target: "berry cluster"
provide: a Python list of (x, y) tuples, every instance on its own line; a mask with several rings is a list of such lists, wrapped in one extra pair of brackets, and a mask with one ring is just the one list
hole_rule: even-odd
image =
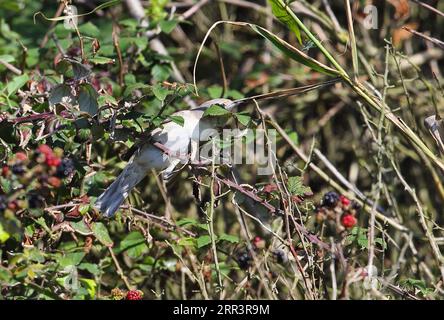
[[(238, 252), (236, 259), (240, 269), (245, 270), (252, 266), (253, 258), (249, 250), (246, 248)], [(274, 249), (270, 251), (271, 255), (271, 259), (278, 264), (284, 264), (288, 261), (288, 257), (284, 250), (280, 249)], [(258, 253), (262, 251), (260, 250), (266, 249), (266, 240), (258, 236), (257, 236), (253, 238), (252, 243), (253, 250)]]
[(322, 223), (326, 221), (333, 223), (338, 231), (342, 231), (353, 228), (357, 223), (357, 214), (360, 208), (359, 204), (357, 202), (349, 200), (346, 196), (339, 194), (333, 191), (329, 191), (324, 195), (322, 199), (321, 204), (317, 209), (316, 214), (316, 219), (318, 223)]
[(69, 158), (63, 157), (63, 150), (59, 148), (53, 149), (46, 145), (40, 145), (34, 151), (24, 152), (18, 152), (7, 160), (1, 168), (1, 175), (2, 185), (6, 185), (11, 186), (7, 189), (0, 189), (0, 212), (7, 210), (15, 212), (28, 208), (32, 209), (44, 207), (45, 202), (56, 190), (66, 183), (65, 178), (71, 178), (75, 170), (73, 161)]
[(125, 293), (125, 292), (118, 288), (114, 288), (111, 292), (111, 299), (114, 300), (142, 300), (143, 296), (143, 292), (139, 290), (130, 290)]

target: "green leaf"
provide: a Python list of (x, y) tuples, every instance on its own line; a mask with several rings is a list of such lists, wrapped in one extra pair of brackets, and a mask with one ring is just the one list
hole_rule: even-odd
[(229, 111), (222, 107), (218, 105), (215, 104), (206, 109), (203, 115), (204, 117), (207, 116), (224, 116), (232, 113)]
[(237, 236), (225, 234), (222, 234), (222, 235), (218, 237), (218, 241), (226, 241), (232, 243), (239, 243), (239, 238)]
[(70, 86), (69, 86), (65, 84), (60, 84), (51, 89), (50, 94), (48, 100), (49, 104), (52, 105), (52, 106), (62, 102), (65, 102), (70, 104), (73, 105), (76, 99), (72, 94)]
[(177, 20), (162, 20), (164, 21), (160, 21), (159, 25), (162, 32), (167, 33), (167, 34), (173, 31), (176, 26), (177, 26), (178, 22)]
[(78, 265), (78, 269), (81, 270), (85, 270), (94, 275), (98, 275), (100, 274), (100, 270), (98, 265), (93, 263), (86, 263), (86, 262)]
[(292, 132), (288, 134), (288, 136), (292, 142), (296, 145), (299, 145), (299, 138), (297, 133), (296, 132)]
[(93, 116), (97, 114), (99, 108), (97, 99), (99, 95), (92, 85), (88, 84), (84, 84), (80, 85), (78, 99), (79, 107), (82, 112), (85, 112)]
[(209, 235), (205, 235), (197, 238), (197, 247), (200, 248), (201, 248), (211, 243), (211, 239)]
[(65, 267), (70, 266), (74, 266), (79, 265), (83, 258), (84, 258), (85, 254), (84, 252), (76, 252), (72, 253), (69, 253), (62, 257), (59, 261), (60, 266), (64, 268)]
[(71, 63), (75, 80), (81, 80), (86, 78), (91, 74), (91, 70), (89, 66), (82, 64), (74, 60), (69, 60), (70, 64)]
[(114, 64), (115, 62), (115, 60), (110, 58), (99, 56), (95, 56), (97, 57), (91, 58), (90, 57), (89, 61), (97, 65), (110, 64)]
[(250, 116), (245, 114), (244, 114), (239, 113), (235, 114), (236, 119), (243, 125), (246, 126), (248, 126), (251, 121), (251, 117)]
[(113, 246), (113, 242), (110, 237), (107, 229), (103, 223), (97, 222), (92, 225), (92, 230), (94, 234), (95, 237), (104, 245), (108, 247), (112, 247)]
[(0, 243), (4, 243), (10, 238), (10, 234), (6, 232), (3, 228), (2, 224), (0, 222)]
[(184, 237), (186, 238), (182, 238), (178, 240), (178, 245), (181, 246), (195, 246), (195, 239), (190, 237)]
[(132, 247), (145, 243), (145, 239), (141, 233), (137, 231), (136, 231), (129, 233), (122, 241), (119, 246), (119, 251), (124, 251)]
[(80, 282), (85, 285), (88, 293), (93, 300), (97, 292), (96, 291), (97, 283), (93, 279), (79, 278)]
[(338, 71), (335, 70), (325, 65), (310, 57), (305, 53), (291, 45), (264, 28), (253, 24), (246, 24), (251, 28), (257, 33), (262, 36), (268, 40), (280, 51), (290, 58), (309, 67), (314, 70), (327, 75), (334, 76), (339, 75)]
[(8, 83), (6, 87), (6, 90), (8, 94), (8, 97), (17, 92), (17, 90), (24, 86), (28, 81), (29, 80), (29, 76), (26, 74), (18, 76), (17, 76), (13, 78), (13, 80)]
[(220, 86), (212, 86), (208, 88), (208, 93), (210, 97), (210, 98), (214, 99), (221, 98), (222, 96), (223, 88)]
[(297, 24), (288, 12), (287, 11), (285, 7), (289, 5), (283, 2), (285, 1), (279, 0), (268, 0), (271, 6), (273, 15), (280, 21), (286, 25), (296, 36), (300, 44), (302, 44), (301, 32)]
[(169, 90), (165, 88), (160, 84), (155, 84), (152, 89), (155, 96), (155, 97), (161, 101), (164, 101), (170, 92)]
[(15, 61), (15, 60), (14, 56), (10, 55), (0, 55), (0, 61), (7, 62), (7, 63), (11, 63)]
[(78, 211), (79, 209), (79, 212), (83, 215), (87, 213), (90, 209), (90, 205), (88, 204), (82, 204), (81, 206), (80, 204)]
[(169, 119), (183, 127), (184, 125), (184, 118), (181, 116), (175, 116), (171, 115), (170, 117), (169, 115)]
[(100, 36), (100, 32), (99, 28), (92, 23), (90, 22), (86, 22), (88, 23), (82, 23), (78, 28), (81, 34), (84, 34), (90, 37), (97, 38)]
[(168, 67), (170, 66), (157, 64), (152, 68), (151, 73), (152, 77), (153, 75), (154, 80), (161, 82), (167, 80), (169, 77), (171, 69)]
[(140, 89), (147, 89), (151, 88), (150, 86), (142, 83), (135, 83), (127, 86), (123, 94), (125, 98), (126, 97), (130, 96), (133, 91)]
[(190, 225), (194, 225), (198, 224), (197, 220), (196, 220), (192, 218), (182, 218), (176, 222), (177, 226), (184, 227), (182, 226)]
[(289, 177), (287, 185), (288, 189), (288, 190), (292, 195), (301, 196), (305, 195), (307, 193), (311, 193), (311, 188), (303, 184), (302, 177), (298, 176), (294, 176), (296, 177)]
[(90, 235), (93, 233), (92, 231), (84, 221), (85, 220), (81, 220), (77, 222), (72, 221), (68, 223), (70, 224), (70, 226), (78, 233), (82, 235)]

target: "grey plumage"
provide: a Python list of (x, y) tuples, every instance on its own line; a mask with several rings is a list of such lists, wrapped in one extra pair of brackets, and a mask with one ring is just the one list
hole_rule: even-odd
[[(161, 127), (154, 130), (151, 134), (150, 138), (137, 150), (132, 158), (119, 176), (97, 199), (95, 206), (105, 217), (112, 217), (127, 197), (131, 191), (145, 176), (152, 169), (161, 170), (164, 178), (170, 177), (179, 163), (187, 162), (190, 147), (192, 153), (196, 151), (192, 148), (198, 146), (198, 142), (205, 140), (209, 138), (202, 135), (203, 131), (214, 127), (210, 119), (206, 118), (202, 119), (205, 110), (212, 105), (217, 104), (226, 107), (233, 101), (226, 99), (215, 99), (206, 102), (198, 107), (188, 110), (181, 111), (174, 113), (174, 116), (181, 116), (184, 120), (183, 126), (172, 121), (166, 122)], [(158, 147), (153, 145), (155, 143), (161, 144), (170, 153), (168, 154)]]

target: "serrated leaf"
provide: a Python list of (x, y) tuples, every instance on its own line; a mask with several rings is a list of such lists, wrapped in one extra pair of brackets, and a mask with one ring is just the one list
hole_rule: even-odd
[(98, 107), (98, 102), (97, 100), (99, 95), (92, 85), (88, 84), (82, 84), (79, 89), (78, 101), (80, 110), (89, 114), (92, 116), (96, 115), (98, 111), (99, 105)]
[(201, 248), (211, 243), (211, 239), (209, 235), (205, 235), (197, 238), (197, 247), (200, 248)]
[(93, 224), (92, 225), (92, 230), (94, 234), (95, 237), (104, 245), (108, 247), (112, 247), (113, 246), (113, 242), (110, 237), (108, 231), (106, 227), (103, 223), (97, 222)]
[(298, 176), (294, 176), (296, 177), (289, 177), (287, 185), (288, 189), (288, 190), (292, 195), (301, 196), (305, 195), (307, 193), (311, 193), (311, 188), (303, 184), (302, 177)]
[(207, 116), (224, 116), (230, 114), (230, 111), (229, 111), (222, 107), (218, 105), (214, 104), (215, 105), (212, 105), (208, 108), (205, 111), (203, 115), (204, 117)]

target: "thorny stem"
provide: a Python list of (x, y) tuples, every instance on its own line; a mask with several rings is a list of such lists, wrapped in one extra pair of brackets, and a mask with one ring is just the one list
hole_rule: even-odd
[(218, 284), (218, 289), (221, 298), (223, 295), (223, 286), (221, 273), (217, 253), (216, 242), (214, 230), (214, 217), (215, 197), (214, 193), (215, 173), (215, 160), (213, 155), (212, 168), (211, 176), (210, 191), (210, 200), (209, 207), (207, 211), (207, 220), (208, 232), (210, 237), (212, 250), (213, 252), (213, 256), (216, 272)]

